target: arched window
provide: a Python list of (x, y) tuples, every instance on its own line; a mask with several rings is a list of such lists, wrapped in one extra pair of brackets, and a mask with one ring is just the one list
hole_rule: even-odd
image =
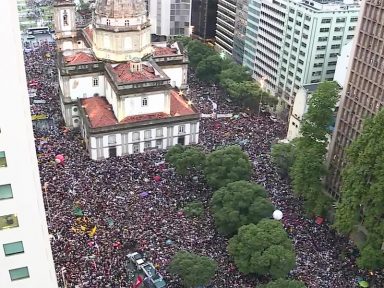
[(63, 15), (63, 24), (64, 26), (68, 26), (68, 15), (66, 10), (64, 10)]

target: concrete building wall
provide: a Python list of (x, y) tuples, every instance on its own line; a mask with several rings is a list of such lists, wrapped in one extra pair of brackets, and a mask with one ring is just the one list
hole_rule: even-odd
[(233, 42), (235, 29), (236, 11), (236, 6), (237, 0), (218, 0), (218, 7), (216, 29), (216, 34), (215, 38), (216, 40), (215, 47), (218, 51), (223, 52), (232, 57), (233, 47)]
[[(49, 239), (48, 231), (35, 149), (30, 112), (27, 86), (19, 26), (16, 1), (3, 1), (2, 8), (3, 15), (0, 21), (3, 27), (8, 27), (1, 32), (8, 45), (2, 45), (2, 52), (7, 56), (2, 58), (2, 64), (8, 69), (0, 69), (0, 82), (3, 87), (12, 87), (12, 97), (1, 97), (0, 104), (0, 185), (9, 185), (8, 193), (4, 193), (4, 186), (2, 186), (0, 198), (0, 286), (12, 288), (39, 287), (54, 288), (58, 287)], [(6, 249), (7, 244), (19, 242), (17, 252)], [(11, 280), (11, 276), (20, 278)]]
[[(132, 96), (124, 98), (124, 114), (122, 118), (129, 116), (147, 114), (159, 112), (164, 112), (167, 98), (169, 96), (163, 92), (162, 93), (156, 92), (158, 93), (145, 93), (132, 98)], [(143, 105), (144, 99), (146, 99), (147, 105)]]
[(154, 149), (165, 149), (179, 143), (182, 139), (184, 140), (183, 145), (186, 145), (198, 143), (199, 126), (198, 122), (192, 121), (194, 122), (181, 122), (178, 124), (172, 124), (172, 126), (161, 126), (144, 129), (133, 129), (114, 134), (95, 136), (90, 136), (88, 141), (89, 145), (88, 148), (90, 156), (93, 160), (98, 160), (108, 158), (116, 150), (116, 156), (120, 156), (130, 154), (141, 153), (147, 150)]
[(105, 83), (104, 85), (105, 80), (104, 75), (100, 74), (95, 74), (91, 75), (89, 74), (85, 74), (87, 75), (73, 76), (69, 79), (69, 93), (71, 93), (67, 96), (74, 100), (81, 98), (86, 98), (91, 97), (97, 94), (104, 97), (105, 91)]
[(350, 41), (348, 44), (344, 45), (339, 56), (338, 55), (337, 62), (335, 72), (333, 80), (337, 82), (341, 87), (344, 87), (347, 79), (349, 64), (353, 41)]

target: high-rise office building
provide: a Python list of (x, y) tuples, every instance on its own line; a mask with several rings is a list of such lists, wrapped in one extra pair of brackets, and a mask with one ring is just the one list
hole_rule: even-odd
[(56, 277), (46, 221), (33, 135), (26, 78), (24, 66), (16, 1), (3, 1), (1, 6), (3, 14), (0, 21), (3, 27), (2, 36), (8, 42), (0, 48), (3, 54), (2, 65), (7, 69), (1, 69), (0, 76), (2, 86), (10, 92), (2, 96), (0, 102), (0, 264), (0, 286), (17, 288), (44, 287), (51, 288), (58, 287)]
[(256, 1), (250, 0), (248, 12), (243, 64), (253, 70), (254, 79), (264, 81), (264, 86), (270, 93), (280, 96), (288, 106), (292, 105), (297, 92), (303, 84), (317, 83), (326, 80), (333, 80), (337, 58), (343, 46), (353, 39), (360, 3), (351, 1), (338, 2), (332, 1), (302, 0), (298, 1), (288, 0), (278, 0), (270, 1), (266, 0)]
[(149, 6), (149, 17), (151, 25), (151, 33), (156, 35), (167, 36), (184, 35), (189, 36), (191, 33), (191, 0), (148, 0)]
[(248, 4), (249, 0), (237, 0), (236, 6), (237, 5), (235, 21), (235, 26), (233, 44), (233, 51), (232, 56), (234, 60), (238, 63), (242, 64), (243, 62), (245, 39), (247, 25), (248, 9)]
[(217, 12), (218, 0), (192, 0), (191, 23), (193, 27), (193, 32), (192, 30), (193, 35), (201, 39), (206, 40), (214, 38), (216, 33), (216, 16)]
[(327, 183), (330, 192), (334, 197), (339, 197), (340, 180), (340, 173), (345, 163), (345, 152), (348, 145), (361, 133), (363, 120), (374, 115), (384, 106), (384, 99), (383, 95), (384, 85), (384, 63), (383, 59), (384, 39), (384, 22), (382, 21), (384, 13), (384, 3), (380, 1), (367, 0), (363, 2), (361, 11), (359, 17), (359, 23), (352, 50), (350, 67), (343, 93), (336, 122), (335, 130), (332, 138), (328, 160), (330, 165), (330, 172)]
[(215, 48), (219, 51), (226, 53), (228, 56), (232, 56), (234, 40), (235, 25), (237, 4), (237, 0), (219, 0), (218, 3), (217, 17), (215, 43)]

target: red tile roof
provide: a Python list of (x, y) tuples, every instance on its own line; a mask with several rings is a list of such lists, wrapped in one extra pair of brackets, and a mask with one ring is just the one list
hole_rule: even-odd
[(118, 122), (114, 114), (112, 107), (108, 102), (105, 97), (93, 96), (95, 97), (86, 98), (81, 100), (82, 107), (83, 107), (89, 120), (91, 128), (95, 128), (107, 126), (118, 124)]
[(170, 117), (170, 115), (163, 112), (157, 112), (159, 113), (154, 113), (137, 115), (129, 116), (120, 121), (120, 123), (131, 123), (143, 121), (158, 119), (162, 119)]
[(184, 116), (188, 115), (197, 114), (197, 112), (189, 105), (188, 104), (182, 96), (180, 96), (178, 92), (172, 89), (171, 94), (171, 99), (170, 103), (171, 107), (170, 108), (170, 112), (172, 116)]
[(150, 80), (158, 78), (160, 78), (160, 76), (155, 74), (155, 71), (153, 67), (142, 64), (142, 71), (132, 72), (130, 66), (131, 66), (131, 62), (126, 62), (128, 63), (122, 63), (112, 68), (113, 71), (117, 77), (120, 82), (130, 82), (143, 81)]
[(87, 28), (84, 28), (84, 31), (90, 39), (92, 42), (93, 38), (93, 29), (89, 27), (85, 27)]
[(162, 47), (154, 46), (154, 50), (153, 54), (155, 57), (158, 56), (163, 56), (178, 55), (178, 49), (176, 48), (166, 47)]
[(112, 107), (108, 102), (105, 97), (94, 96), (89, 98), (81, 99), (81, 103), (86, 115), (87, 115), (89, 120), (91, 128), (98, 128), (102, 127), (115, 125), (122, 124), (134, 123), (143, 121), (163, 119), (171, 117), (182, 116), (197, 114), (197, 112), (187, 103), (183, 97), (179, 95), (177, 91), (172, 90), (170, 95), (171, 99), (170, 104), (170, 114), (159, 112), (146, 114), (134, 115), (128, 116), (119, 122), (115, 116)]
[(75, 54), (70, 56), (65, 56), (64, 59), (66, 64), (71, 65), (75, 65), (89, 63), (97, 61), (97, 60), (93, 55), (83, 52), (79, 52)]

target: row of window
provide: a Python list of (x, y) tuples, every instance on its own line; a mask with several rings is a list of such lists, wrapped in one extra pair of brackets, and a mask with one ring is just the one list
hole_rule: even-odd
[[(15, 242), (3, 244), (3, 249), (5, 256), (12, 256), (18, 254), (24, 253), (24, 248), (23, 243), (22, 241), (18, 241), (16, 242)], [(19, 267), (21, 268), (17, 268), (9, 270), (9, 274), (12, 282), (13, 281), (24, 279), (30, 277), (28, 267)]]

